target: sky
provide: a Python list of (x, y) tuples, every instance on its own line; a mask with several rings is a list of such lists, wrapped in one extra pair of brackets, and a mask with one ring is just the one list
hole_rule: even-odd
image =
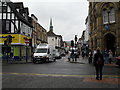
[(43, 26), (48, 32), (49, 30), (50, 22), (50, 18), (52, 18), (53, 30), (54, 33), (58, 35), (62, 35), (64, 41), (69, 41), (74, 39), (74, 38), (76, 34), (78, 38), (80, 38), (82, 34), (82, 31), (86, 29), (85, 21), (87, 17), (88, 13), (88, 1), (86, 0), (10, 0), (13, 2), (23, 2), (24, 6), (24, 7), (28, 7), (29, 9), (29, 15), (34, 14), (38, 19), (39, 24)]

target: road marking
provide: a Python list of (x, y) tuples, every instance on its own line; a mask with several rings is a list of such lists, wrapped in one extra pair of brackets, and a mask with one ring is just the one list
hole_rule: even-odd
[[(4, 74), (19, 75), (31, 75), (44, 76), (57, 76), (70, 77), (95, 77), (95, 75), (71, 75), (57, 74), (43, 74), (29, 73), (0, 73), (1, 74), (3, 75)], [(120, 75), (103, 75), (104, 78), (120, 78)]]

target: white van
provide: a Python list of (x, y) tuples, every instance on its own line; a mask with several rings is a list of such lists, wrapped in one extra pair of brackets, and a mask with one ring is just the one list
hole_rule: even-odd
[(56, 61), (55, 58), (53, 51), (52, 53), (52, 48), (47, 44), (40, 44), (40, 46), (39, 44), (35, 50), (33, 57), (33, 63), (40, 62), (46, 61), (44, 62), (49, 61)]

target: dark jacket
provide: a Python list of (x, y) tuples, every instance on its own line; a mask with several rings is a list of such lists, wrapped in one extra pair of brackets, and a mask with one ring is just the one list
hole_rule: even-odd
[(102, 62), (101, 66), (104, 66), (104, 59), (102, 54), (101, 53), (97, 53), (94, 55), (94, 59), (93, 63), (95, 66), (98, 65), (97, 62), (99, 57), (100, 57)]

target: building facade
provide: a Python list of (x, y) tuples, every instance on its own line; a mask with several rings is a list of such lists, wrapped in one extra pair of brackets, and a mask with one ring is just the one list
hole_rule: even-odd
[[(27, 58), (31, 59), (31, 48), (30, 44), (28, 44), (24, 41), (29, 40), (31, 39), (32, 29), (33, 28), (31, 24), (31, 18), (27, 15), (29, 15), (29, 11), (28, 8), (25, 8), (22, 2), (14, 3), (10, 1), (8, 2), (0, 2), (0, 8), (1, 10), (0, 15), (0, 19), (2, 22), (2, 32), (0, 34), (0, 45), (2, 45), (2, 55), (5, 57), (12, 56), (10, 57), (17, 57), (14, 59), (21, 60)], [(6, 46), (5, 41), (6, 40), (7, 40), (9, 35), (13, 36), (12, 37), (12, 41), (11, 44), (7, 44)], [(7, 56), (6, 56), (6, 52), (7, 54)], [(29, 53), (26, 53), (27, 52)]]
[(38, 45), (42, 43), (47, 43), (48, 36), (47, 35), (47, 30), (45, 30), (38, 22), (37, 25), (37, 35), (36, 44)]
[(111, 49), (115, 56), (116, 55), (120, 55), (120, 2), (89, 2), (89, 12), (90, 24), (89, 22), (90, 26), (90, 48), (94, 49), (98, 48), (102, 49), (100, 50), (102, 51), (106, 49), (109, 50)]
[(32, 43), (33, 51), (35, 50), (33, 49), (37, 47), (37, 28), (38, 18), (33, 14), (31, 14), (32, 22), (33, 27), (32, 36)]

